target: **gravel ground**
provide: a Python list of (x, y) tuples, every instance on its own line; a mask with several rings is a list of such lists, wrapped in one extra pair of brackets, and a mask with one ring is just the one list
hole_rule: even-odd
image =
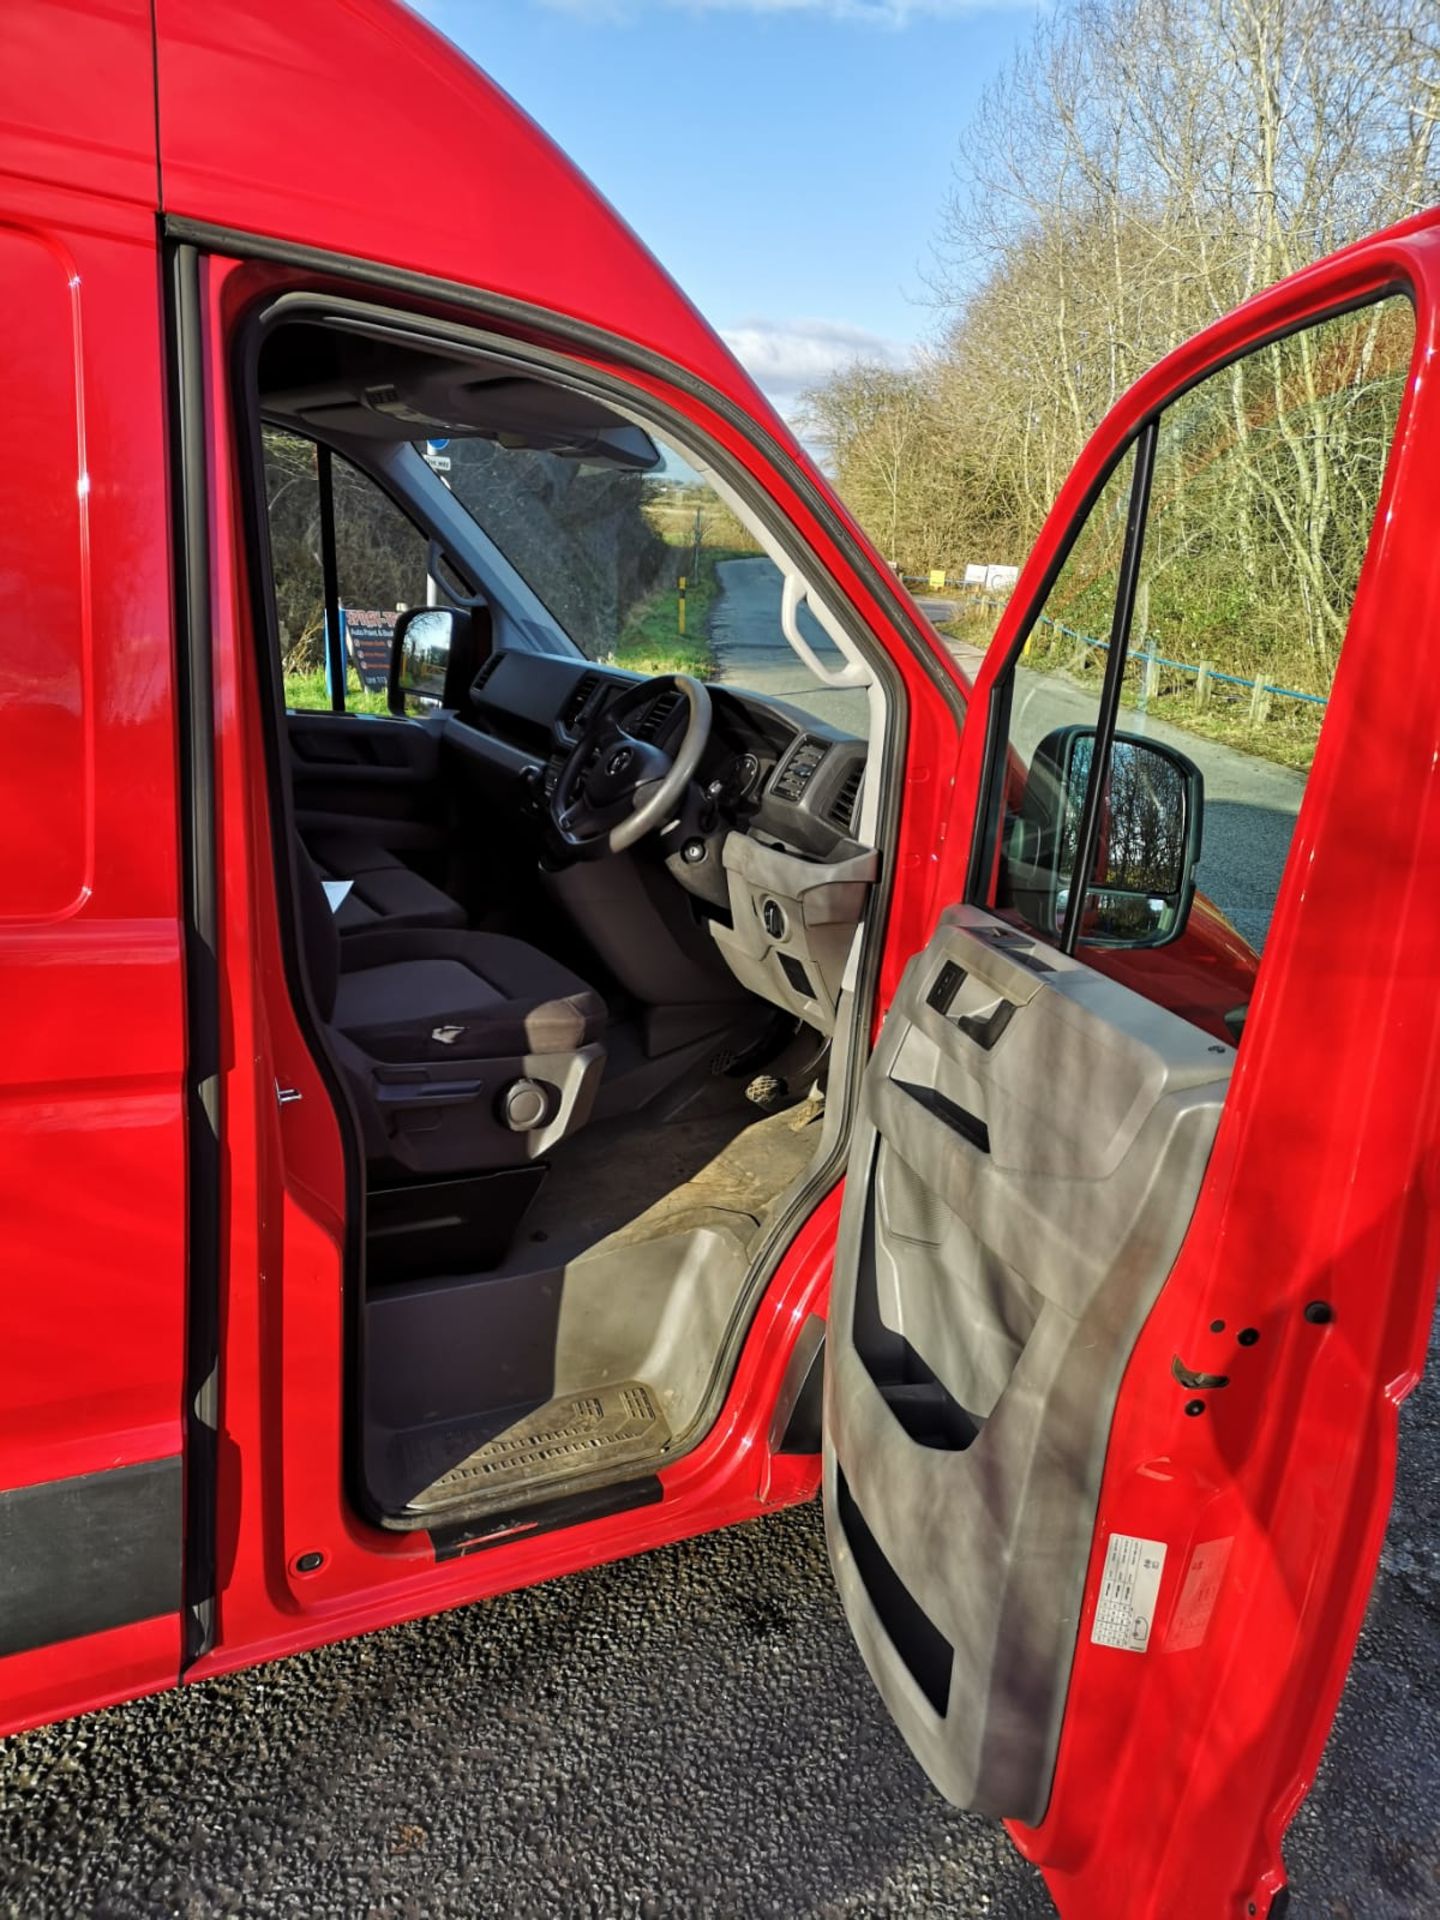
[[(950, 1809), (927, 1787), (880, 1709), (846, 1634), (827, 1575), (818, 1510), (810, 1507), (540, 1589), (0, 1743), (0, 1910), (17, 1916), (406, 1915), (689, 1916), (989, 1915), (1036, 1920), (1053, 1912), (1042, 1886), (992, 1823)], [(1398, 1920), (1440, 1913), (1440, 1730), (1435, 1526), (1440, 1498), (1440, 1384), (1433, 1373), (1405, 1412), (1399, 1501), (1361, 1649), (1318, 1787), (1291, 1832), (1292, 1920)]]

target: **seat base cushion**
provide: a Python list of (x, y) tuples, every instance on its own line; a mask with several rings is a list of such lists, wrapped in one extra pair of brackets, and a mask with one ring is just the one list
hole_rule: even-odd
[(356, 931), (344, 942), (333, 1024), (374, 1060), (416, 1064), (438, 1059), (485, 1058), (561, 1053), (586, 1046), (600, 1036), (607, 1018), (604, 1003), (594, 991), (562, 965), (516, 939), (479, 932), (431, 932), (418, 939), (388, 928)]

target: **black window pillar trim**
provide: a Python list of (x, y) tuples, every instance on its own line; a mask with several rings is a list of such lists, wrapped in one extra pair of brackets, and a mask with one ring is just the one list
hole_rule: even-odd
[(1151, 416), (1138, 437), (1108, 654), (1096, 723), (1096, 736), (1080, 821), (1060, 950), (1072, 957), (1079, 942), (1099, 844), (1102, 811), (1107, 784), (1111, 748), (1118, 715), (1153, 476), (1159, 416)]
[(184, 1406), (182, 1674), (215, 1644), (216, 1526), (221, 1354), (220, 1343), (222, 1116), (215, 801), (214, 713), (206, 414), (206, 378), (199, 254), (188, 244), (166, 244), (163, 250), (175, 648), (181, 799), (180, 812), (186, 1053), (187, 1265)]
[(346, 705), (345, 647), (340, 604), (336, 540), (333, 455), (329, 446), (317, 440), (315, 448), (319, 504), (322, 580), (324, 606), (326, 666), (332, 712), (343, 713)]

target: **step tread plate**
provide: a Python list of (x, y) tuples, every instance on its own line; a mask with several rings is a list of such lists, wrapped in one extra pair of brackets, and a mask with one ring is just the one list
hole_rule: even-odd
[(454, 1427), (395, 1436), (407, 1483), (420, 1489), (405, 1502), (407, 1514), (434, 1514), (462, 1504), (468, 1509), (528, 1501), (555, 1484), (582, 1478), (586, 1481), (662, 1454), (670, 1439), (669, 1427), (650, 1390), (641, 1382), (626, 1382), (550, 1401), (520, 1414), (497, 1431), (492, 1422), (487, 1439), (467, 1448), (465, 1432)]

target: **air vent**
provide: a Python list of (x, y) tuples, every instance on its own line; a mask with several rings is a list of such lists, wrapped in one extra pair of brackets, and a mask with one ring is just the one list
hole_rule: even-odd
[(561, 715), (562, 724), (568, 729), (573, 729), (580, 719), (600, 682), (598, 673), (586, 671), (576, 682), (565, 702)]
[(805, 736), (797, 744), (783, 763), (772, 781), (770, 792), (777, 797), (794, 803), (801, 800), (822, 759), (828, 750), (828, 743)]
[(634, 731), (636, 737), (652, 742), (658, 740), (664, 733), (670, 720), (684, 696), (677, 689), (659, 694), (645, 709)]
[(826, 817), (831, 824), (847, 834), (854, 834), (859, 798), (864, 778), (864, 762), (857, 762), (848, 773), (828, 809)]
[(471, 684), (470, 695), (472, 700), (478, 699), (483, 689), (492, 677), (500, 662), (501, 656), (500, 652), (494, 652), (484, 661)]

